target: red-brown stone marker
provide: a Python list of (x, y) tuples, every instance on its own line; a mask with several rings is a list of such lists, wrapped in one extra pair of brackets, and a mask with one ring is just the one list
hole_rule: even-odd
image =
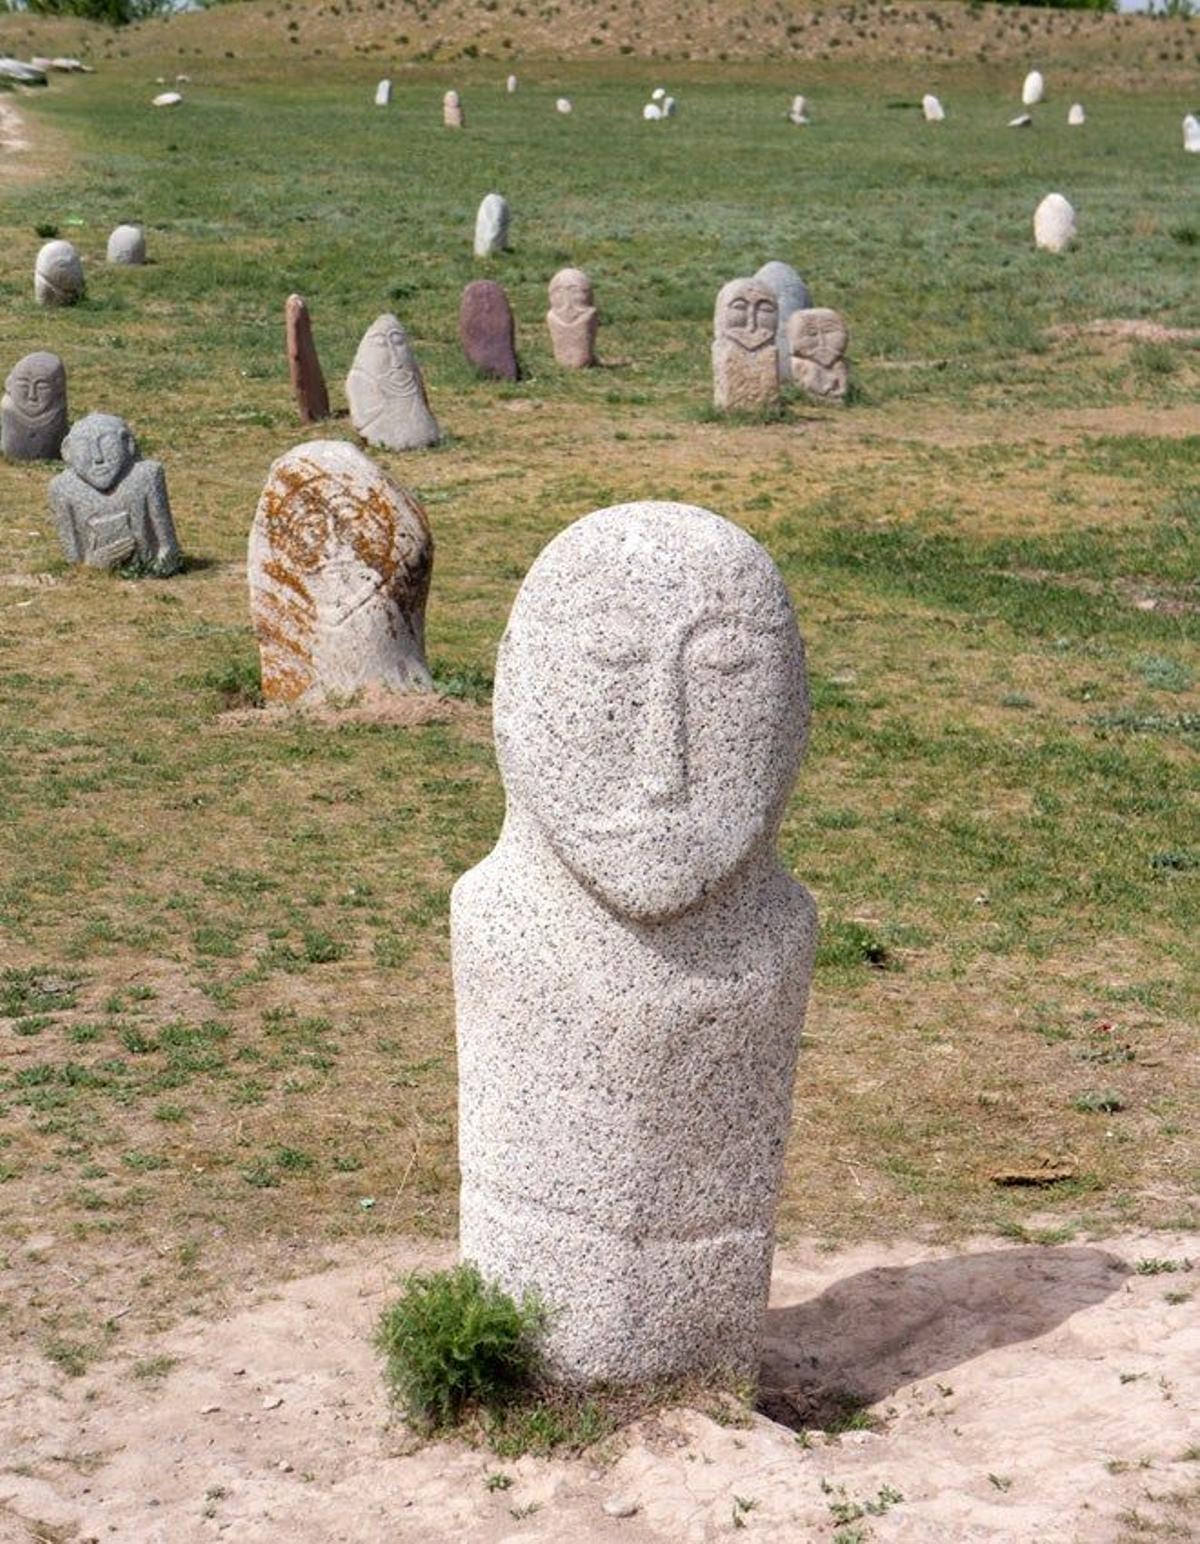
[(288, 297), (285, 307), (285, 337), (290, 376), (301, 423), (315, 423), (330, 417), (330, 404), (325, 381), (313, 339), (310, 317), (304, 299), (296, 293)]
[(493, 280), (476, 280), (467, 285), (463, 293), (460, 310), (459, 331), (461, 343), (468, 361), (483, 374), (503, 380), (516, 381), (519, 373), (515, 347), (515, 323), (511, 307), (503, 287)]

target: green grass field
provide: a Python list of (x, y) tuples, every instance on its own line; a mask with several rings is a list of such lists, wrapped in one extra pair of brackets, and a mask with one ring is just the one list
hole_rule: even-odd
[[(0, 183), (2, 363), (47, 346), (68, 363), (72, 412), (120, 411), (166, 468), (188, 571), (163, 583), (66, 570), (44, 510), (49, 467), (0, 465), (0, 1260), (15, 1285), (0, 1308), (13, 1330), (87, 1358), (108, 1343), (75, 1280), (128, 1272), (140, 1310), (170, 1315), (231, 1280), (298, 1267), (341, 1239), (454, 1229), (454, 1054), (446, 922), (450, 884), (492, 846), (503, 813), (487, 714), (493, 654), (518, 583), (537, 551), (563, 525), (603, 503), (653, 496), (695, 500), (743, 524), (764, 542), (788, 578), (810, 649), (813, 744), (783, 832), (785, 860), (816, 894), (824, 924), (781, 1221), (783, 1235), (988, 1230), (1047, 1239), (1148, 1223), (1195, 1227), (1200, 1201), (1198, 1114), (1200, 356), (1195, 345), (1049, 331), (1108, 317), (1200, 329), (1198, 159), (1181, 153), (1175, 92), (1087, 94), (1088, 125), (1069, 131), (1062, 95), (1017, 134), (1011, 67), (942, 74), (945, 126), (920, 121), (921, 70), (811, 68), (799, 87), (779, 68), (672, 67), (679, 119), (646, 126), (639, 113), (658, 66), (527, 66), (511, 99), (498, 66), (404, 70), (389, 111), (370, 105), (378, 65), (207, 62), (177, 113), (151, 111), (153, 76), (181, 66), (164, 46), (21, 101), (37, 173)], [(438, 543), (427, 634), (446, 700), (427, 723), (282, 719), (257, 712), (243, 563), (252, 511), (272, 459), (299, 441), (282, 354), (282, 303), (292, 289), (306, 295), (336, 407), (356, 340), (381, 310), (408, 324), (447, 440), (436, 451), (377, 459), (425, 501)], [(782, 423), (718, 423), (709, 411), (711, 305), (721, 282), (778, 256), (849, 320), (857, 399), (842, 413), (790, 401)], [(514, 388), (474, 380), (457, 347), (457, 297), (481, 273), (509, 287), (527, 377)], [(543, 323), (550, 274), (570, 262), (594, 277), (604, 368), (575, 376), (555, 369)], [(90, 295), (76, 310), (45, 314), (32, 303), (32, 259), (50, 226), (82, 248)], [(1032, 250), (1032, 209), (1052, 187), (1080, 210), (1080, 247), (1059, 259)], [(470, 256), (474, 209), (491, 188), (513, 205), (513, 252), (483, 264)], [(103, 268), (107, 230), (142, 219), (154, 262), (142, 271)], [(452, 78), (464, 93), (467, 131), (442, 130), (439, 96)], [(802, 85), (817, 121), (797, 132), (782, 114)]]

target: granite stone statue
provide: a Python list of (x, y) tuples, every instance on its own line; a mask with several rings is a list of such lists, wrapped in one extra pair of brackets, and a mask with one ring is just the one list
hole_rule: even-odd
[(310, 317), (306, 303), (299, 294), (291, 294), (285, 304), (285, 343), (291, 383), (301, 424), (307, 424), (327, 419), (330, 415), (330, 405), (326, 384), (313, 337)]
[(715, 311), (712, 353), (715, 407), (720, 411), (736, 410), (755, 411), (778, 405), (780, 398), (777, 338), (779, 307), (773, 291), (756, 279), (742, 278), (729, 281), (718, 294)]
[(790, 122), (798, 126), (804, 126), (810, 122), (807, 99), (802, 94), (798, 94), (793, 97), (792, 103), (787, 115)]
[(443, 98), (443, 123), (445, 127), (462, 128), (465, 123), (465, 115), (460, 96), (456, 90), (451, 89), (446, 91)]
[(535, 1289), (551, 1312), (545, 1347), (550, 1374), (568, 1385), (627, 1384), (696, 1372), (754, 1379), (772, 1257), (775, 1205), (791, 1118), (793, 1079), (812, 966), (816, 908), (775, 855), (776, 836), (805, 745), (808, 705), (803, 646), (786, 589), (770, 558), (749, 535), (709, 511), (674, 503), (641, 503), (597, 511), (567, 528), (539, 556), (517, 596), (497, 661), (493, 718), (508, 811), (495, 850), (455, 884), (450, 913), (458, 1040), (462, 1255), (513, 1294)]
[(1055, 253), (1064, 252), (1075, 240), (1077, 229), (1076, 212), (1065, 196), (1053, 191), (1045, 197), (1038, 206), (1034, 216), (1034, 231), (1035, 243), (1038, 248)]
[(793, 312), (787, 323), (791, 381), (812, 398), (822, 401), (844, 402), (849, 388), (849, 374), (847, 361), (848, 331), (844, 320), (838, 312), (827, 308), (810, 308)]
[(106, 257), (108, 263), (118, 265), (140, 266), (145, 264), (147, 255), (145, 235), (142, 227), (130, 224), (123, 224), (116, 227), (111, 233), (107, 242)]
[(428, 405), (423, 379), (405, 330), (394, 315), (384, 313), (369, 327), (360, 343), (345, 384), (352, 425), (368, 443), (395, 450), (421, 449), (437, 443), (440, 437), (438, 424)]
[(70, 562), (108, 569), (134, 563), (149, 573), (164, 577), (178, 570), (182, 560), (171, 513), (164, 469), (158, 461), (141, 459), (134, 436), (123, 418), (94, 412), (75, 423), (61, 446), (67, 469), (50, 483), (49, 500), (65, 555)]
[(1044, 100), (1045, 92), (1045, 83), (1042, 74), (1036, 70), (1032, 70), (1027, 75), (1023, 83), (1022, 92), (1022, 104), (1027, 107), (1038, 105)]
[(388, 477), (361, 451), (344, 441), (315, 441), (298, 446), (274, 462), (255, 514), (247, 555), (252, 619), (259, 644), (264, 699), (271, 702), (310, 703), (372, 687), (404, 692), (429, 691), (433, 686), (424, 655), (424, 616), (433, 562), (433, 543), (425, 513), (416, 499)]
[(1069, 126), (1083, 126), (1086, 122), (1086, 114), (1083, 105), (1079, 103), (1074, 103), (1069, 108), (1067, 121)]
[(1183, 137), (1183, 146), (1185, 151), (1191, 153), (1200, 153), (1200, 120), (1194, 114), (1190, 113), (1184, 116), (1182, 123)]
[(780, 379), (785, 382), (790, 379), (790, 353), (786, 330), (787, 320), (794, 311), (809, 308), (812, 303), (810, 293), (805, 282), (794, 268), (782, 261), (769, 261), (756, 272), (754, 279), (768, 288), (775, 296), (778, 307), (777, 345)]
[(392, 80), (384, 78), (377, 83), (373, 101), (375, 106), (389, 106), (392, 98)]
[(84, 272), (78, 252), (70, 242), (63, 240), (52, 240), (43, 245), (36, 258), (34, 278), (35, 300), (43, 306), (69, 306), (81, 299), (85, 290)]
[(577, 268), (564, 268), (551, 279), (549, 287), (550, 308), (546, 318), (555, 358), (559, 365), (568, 368), (588, 368), (596, 364), (595, 345), (598, 328), (598, 314), (595, 306), (591, 282), (587, 274)]
[(922, 99), (922, 109), (924, 118), (928, 122), (943, 122), (946, 116), (944, 108), (937, 96), (927, 93)]
[(476, 280), (466, 286), (461, 299), (459, 322), (460, 341), (468, 362), (481, 373), (492, 378), (514, 381), (519, 377), (513, 312), (503, 287), (493, 280)]
[(0, 402), (0, 451), (11, 460), (53, 460), (59, 457), (68, 426), (67, 380), (63, 361), (55, 354), (39, 350), (22, 358), (9, 373)]
[(506, 250), (508, 246), (510, 215), (509, 205), (502, 195), (493, 192), (486, 195), (480, 204), (477, 213), (474, 237), (474, 254), (478, 257), (484, 257)]

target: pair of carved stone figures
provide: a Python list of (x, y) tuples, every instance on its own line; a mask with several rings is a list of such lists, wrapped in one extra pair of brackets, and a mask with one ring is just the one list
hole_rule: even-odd
[(780, 401), (780, 379), (792, 382), (817, 401), (842, 402), (850, 385), (847, 362), (848, 332), (842, 317), (832, 309), (803, 306), (784, 311), (785, 299), (762, 278), (732, 280), (720, 290), (715, 308), (713, 353), (714, 403), (719, 410), (755, 410), (774, 406)]

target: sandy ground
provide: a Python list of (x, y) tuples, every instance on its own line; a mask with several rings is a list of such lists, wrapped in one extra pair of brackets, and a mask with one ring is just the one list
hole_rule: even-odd
[[(832, 1255), (795, 1245), (777, 1257), (763, 1378), (769, 1408), (803, 1426), (847, 1393), (871, 1401), (881, 1429), (804, 1437), (761, 1415), (738, 1427), (680, 1408), (635, 1425), (583, 1460), (503, 1460), (454, 1442), (412, 1447), (389, 1417), (369, 1334), (399, 1271), (449, 1259), (424, 1246), (370, 1257), (265, 1292), (251, 1307), (217, 1322), (188, 1321), (71, 1380), (41, 1356), (0, 1361), (0, 1541), (124, 1540), (182, 1544), (224, 1537), (242, 1544), (412, 1540), (533, 1544), (537, 1541), (702, 1544), (736, 1534), (766, 1540), (1041, 1541), (1117, 1541), (1163, 1526), (1175, 1538), (1200, 1538), (1200, 1267), (1188, 1271), (1186, 1237), (1147, 1236), (1060, 1247), (1004, 1246), (982, 1240), (954, 1253), (914, 1245), (861, 1246)], [(134, 1362), (151, 1357), (174, 1359), (157, 1381), (134, 1376)], [(1140, 1275), (1138, 1261), (1173, 1260), (1175, 1271)], [(488, 1475), (509, 1475), (510, 1487), (488, 1489)]]

